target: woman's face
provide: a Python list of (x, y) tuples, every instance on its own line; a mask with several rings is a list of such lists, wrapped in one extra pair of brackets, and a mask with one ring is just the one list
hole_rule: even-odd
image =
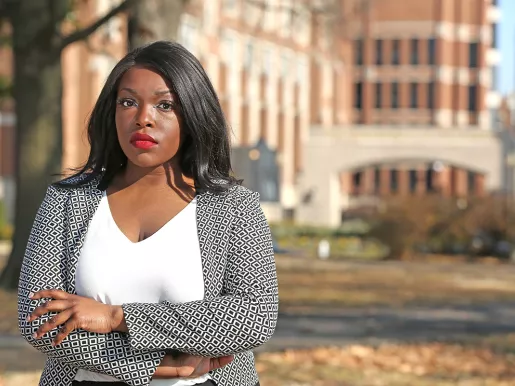
[(123, 75), (118, 88), (115, 120), (118, 139), (121, 147), (128, 159), (128, 163), (144, 168), (150, 168), (159, 166), (171, 160), (178, 152), (181, 141), (181, 133), (179, 119), (176, 110), (177, 102), (174, 98), (171, 88), (160, 75), (149, 69), (135, 67), (129, 70)]

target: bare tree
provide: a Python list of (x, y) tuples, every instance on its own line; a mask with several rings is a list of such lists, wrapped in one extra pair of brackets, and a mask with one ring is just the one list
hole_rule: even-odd
[(160, 40), (177, 40), (180, 18), (190, 0), (146, 0), (136, 3), (131, 13), (129, 20), (129, 38), (131, 49), (153, 41)]
[(12, 47), (14, 59), (14, 78), (12, 90), (15, 101), (16, 125), (16, 146), (15, 150), (16, 178), (15, 230), (11, 255), (0, 279), (0, 286), (9, 289), (16, 289), (21, 264), (35, 213), (45, 193), (46, 188), (52, 180), (51, 176), (61, 172), (62, 139), (61, 104), (62, 95), (61, 54), (64, 48), (70, 44), (87, 38), (112, 17), (134, 5), (137, 0), (125, 0), (106, 14), (84, 28), (78, 29), (67, 35), (61, 34), (61, 27), (73, 4), (69, 0), (0, 0), (0, 14), (12, 27)]

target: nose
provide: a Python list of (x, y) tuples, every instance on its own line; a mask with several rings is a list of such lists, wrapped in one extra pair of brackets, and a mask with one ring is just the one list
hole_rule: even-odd
[(155, 123), (154, 115), (154, 109), (151, 105), (147, 104), (142, 104), (138, 110), (135, 121), (137, 126), (142, 128), (145, 127), (154, 127)]

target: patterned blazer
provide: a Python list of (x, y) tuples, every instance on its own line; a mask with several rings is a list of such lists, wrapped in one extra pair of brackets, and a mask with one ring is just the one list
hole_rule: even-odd
[(74, 331), (58, 346), (52, 347), (52, 338), (57, 335), (57, 328), (36, 341), (32, 336), (40, 326), (56, 313), (49, 313), (29, 324), (25, 319), (43, 300), (29, 300), (29, 293), (45, 289), (60, 289), (75, 295), (75, 273), (88, 225), (102, 197), (97, 178), (79, 187), (50, 186), (36, 216), (27, 247), (20, 276), (18, 298), (19, 326), (22, 336), (34, 347), (48, 356), (39, 386), (70, 386), (79, 368), (113, 376), (130, 385), (148, 385), (166, 350), (175, 350), (196, 355), (214, 357), (235, 354), (235, 358), (229, 365), (211, 372), (212, 379), (220, 386), (254, 386), (258, 379), (251, 350), (267, 341), (275, 330), (278, 311), (278, 289), (270, 230), (259, 204), (259, 195), (239, 186), (232, 188), (227, 195), (197, 193), (197, 224), (204, 278), (205, 300), (178, 304), (166, 302), (155, 304), (122, 304), (129, 333), (96, 334), (81, 330)]

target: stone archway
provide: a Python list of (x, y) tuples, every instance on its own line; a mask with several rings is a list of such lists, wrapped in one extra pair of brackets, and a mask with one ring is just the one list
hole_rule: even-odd
[(354, 126), (350, 128), (335, 128), (330, 131), (313, 129), (305, 147), (304, 170), (299, 187), (299, 203), (296, 213), (297, 222), (333, 226), (340, 224), (340, 212), (341, 202), (339, 174), (341, 170), (349, 170), (360, 165), (373, 164), (380, 164), (392, 159), (418, 160), (437, 160), (480, 172), (486, 177), (484, 182), (486, 191), (493, 191), (502, 188), (503, 168), (503, 149), (502, 142), (494, 132), (474, 130), (452, 130), (424, 128), (375, 128)]

